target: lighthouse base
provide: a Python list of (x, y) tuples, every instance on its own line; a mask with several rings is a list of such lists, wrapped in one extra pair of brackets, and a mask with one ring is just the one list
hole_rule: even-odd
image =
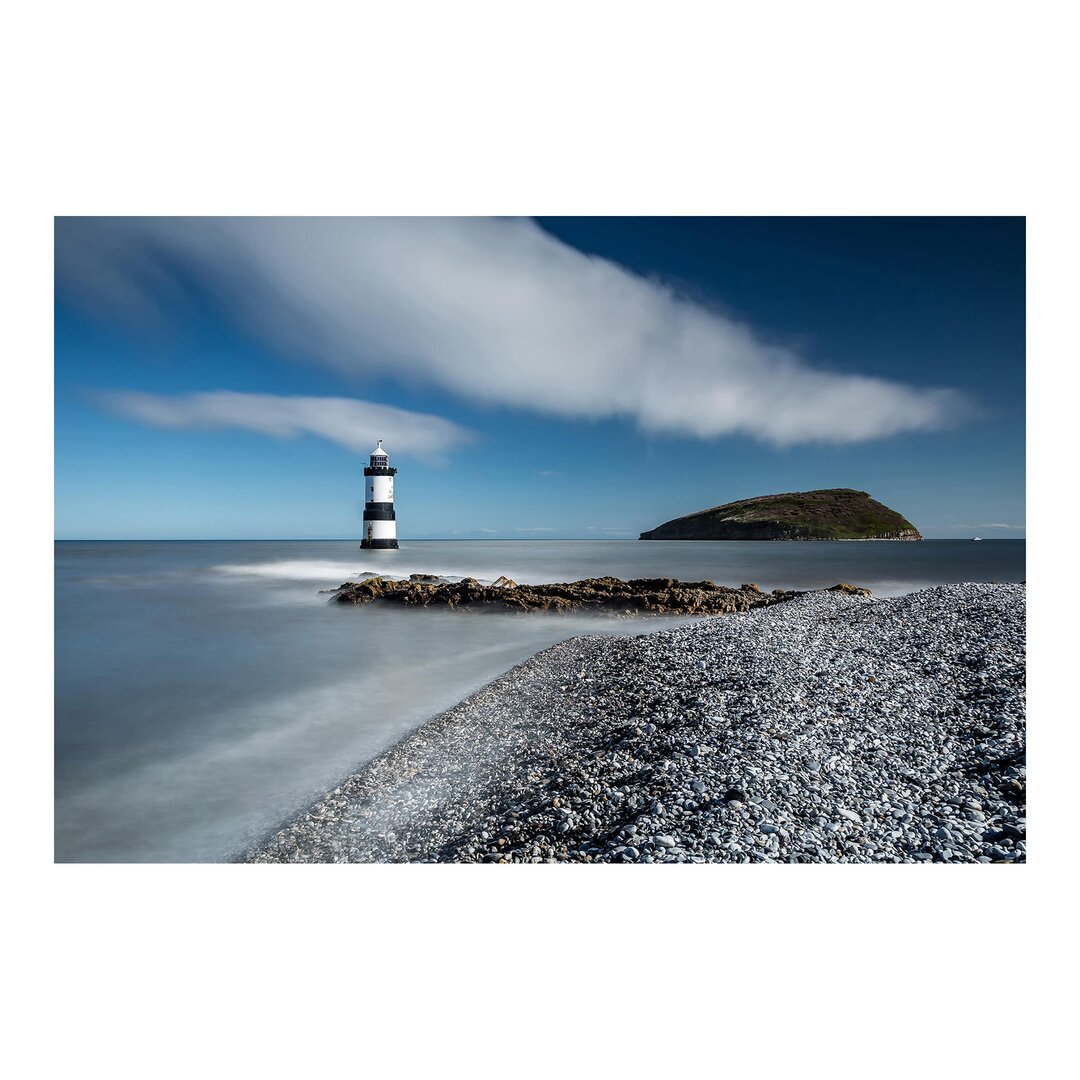
[(399, 545), (397, 539), (363, 539), (360, 545), (362, 549), (398, 549)]

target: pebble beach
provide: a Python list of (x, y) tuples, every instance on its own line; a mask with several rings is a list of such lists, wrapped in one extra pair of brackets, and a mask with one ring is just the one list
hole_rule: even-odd
[(886, 599), (818, 591), (769, 607), (719, 616), (681, 627), (629, 637), (579, 636), (542, 651), (428, 723), (335, 787), (303, 814), (239, 857), (250, 862), (707, 863), (1017, 863), (1026, 861), (1025, 670), (1025, 585), (957, 583)]

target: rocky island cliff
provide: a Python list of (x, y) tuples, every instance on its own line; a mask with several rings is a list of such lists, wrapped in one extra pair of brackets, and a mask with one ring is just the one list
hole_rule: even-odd
[(912, 523), (865, 492), (852, 489), (839, 488), (761, 496), (730, 503), (671, 520), (640, 535), (641, 540), (921, 540), (922, 536)]

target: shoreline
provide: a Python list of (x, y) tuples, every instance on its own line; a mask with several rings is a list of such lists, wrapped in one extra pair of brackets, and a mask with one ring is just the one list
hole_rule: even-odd
[(237, 860), (256, 862), (1025, 862), (1024, 585), (943, 585), (885, 600), (834, 593), (809, 593), (779, 604), (631, 637), (583, 635), (539, 652), (399, 741)]

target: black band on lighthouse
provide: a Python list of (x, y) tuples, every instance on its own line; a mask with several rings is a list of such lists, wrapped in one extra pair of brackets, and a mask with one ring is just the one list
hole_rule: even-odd
[(363, 518), (365, 521), (370, 520), (376, 520), (389, 521), (396, 520), (396, 516), (391, 504), (367, 504), (364, 509)]

